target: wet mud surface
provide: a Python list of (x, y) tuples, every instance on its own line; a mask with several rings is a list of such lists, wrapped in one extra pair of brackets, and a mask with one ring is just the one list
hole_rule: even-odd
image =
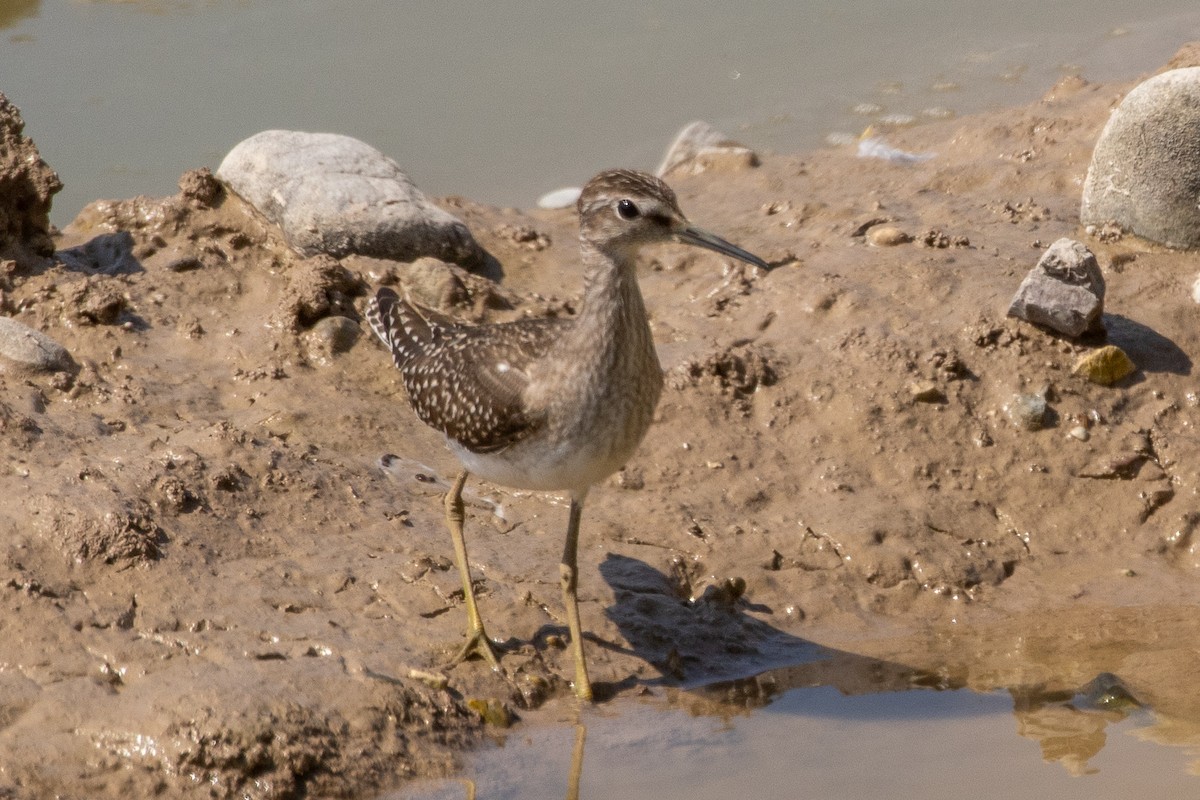
[[(937, 157), (905, 166), (856, 156), (849, 150), (761, 157), (760, 167), (673, 180), (688, 216), (773, 263), (769, 273), (678, 247), (646, 253), (641, 280), (668, 381), (654, 425), (634, 460), (588, 497), (579, 557), (581, 610), (593, 678), (607, 697), (736, 678), (809, 658), (816, 643), (859, 663), (830, 668), (829, 682), (867, 680), (881, 663), (977, 689), (1007, 688), (1053, 699), (1109, 672), (1157, 717), (1163, 742), (1200, 744), (1200, 696), (1195, 687), (1200, 451), (1195, 363), (1200, 335), (1191, 289), (1200, 261), (1126, 236), (1089, 236), (1078, 225), (1078, 194), (1097, 133), (1128, 86), (1094, 86), (1073, 79), (1027, 108), (891, 132), (890, 145)], [(495, 260), (485, 277), (431, 262), (417, 269), (366, 258), (299, 258), (239, 199), (189, 173), (179, 196), (96, 202), (57, 236), (58, 263), (5, 269), (3, 311), (66, 346), (79, 368), (52, 374), (0, 373), (0, 440), (6, 453), (0, 504), (0, 796), (357, 797), (420, 776), (449, 774), (490, 724), (558, 715), (573, 702), (557, 571), (567, 516), (564, 499), (469, 483), (467, 535), (483, 616), (505, 644), (503, 677), (478, 660), (440, 670), (462, 640), (464, 612), (439, 498), (458, 467), (440, 440), (409, 412), (397, 374), (361, 322), (368, 288), (398, 282), (424, 301), (476, 320), (571, 312), (579, 294), (574, 212), (516, 211), (445, 198)], [(1099, 344), (1072, 342), (1003, 316), (1015, 289), (1047, 245), (1069, 235), (1094, 250), (1107, 281), (1105, 329), (1139, 369), (1111, 388), (1072, 375), (1076, 359)], [(1045, 399), (1045, 425), (1030, 431), (1011, 410), (1018, 395)], [(906, 236), (868, 237), (884, 224)]]

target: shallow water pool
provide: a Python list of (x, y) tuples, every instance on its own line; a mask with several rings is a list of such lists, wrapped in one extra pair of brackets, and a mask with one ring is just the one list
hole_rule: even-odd
[[(488, 799), (541, 798), (727, 800), (731, 798), (920, 798), (924, 800), (1029, 797), (1100, 800), (1107, 798), (1190, 798), (1200, 793), (1196, 752), (1152, 742), (1153, 711), (1134, 704), (1120, 688), (1100, 677), (1097, 686), (1069, 697), (1038, 697), (1036, 691), (982, 693), (924, 688), (849, 695), (831, 686), (786, 689), (753, 714), (729, 698), (742, 697), (757, 706), (762, 688), (748, 690), (746, 681), (693, 694), (680, 691), (641, 700), (625, 700), (585, 712), (577, 725), (563, 724), (512, 733), (472, 757), (462, 779), (419, 783), (380, 800), (468, 798)], [(770, 675), (750, 682), (773, 682)]]

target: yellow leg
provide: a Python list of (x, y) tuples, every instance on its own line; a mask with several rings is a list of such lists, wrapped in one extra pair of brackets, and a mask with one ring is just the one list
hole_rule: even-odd
[(460, 572), (468, 620), (468, 641), (450, 663), (455, 664), (467, 659), (473, 654), (478, 654), (487, 660), (495, 671), (502, 671), (493, 641), (486, 634), (477, 606), (470, 573), (463, 529), (465, 511), (461, 494), (469, 472), (463, 469), (458, 476), (445, 498), (446, 521), (454, 544), (456, 562)]
[(579, 529), (584, 497), (572, 497), (565, 547), (560, 570), (561, 584), (574, 656), (576, 677), (574, 689), (579, 700), (590, 701), (594, 698), (584, 656), (582, 635), (577, 602), (577, 550)]
[(566, 796), (566, 800), (579, 800), (580, 792), (580, 782), (582, 770), (586, 732), (586, 727), (579, 722), (576, 726), (576, 737), (573, 750), (571, 767), (568, 778), (568, 788)]

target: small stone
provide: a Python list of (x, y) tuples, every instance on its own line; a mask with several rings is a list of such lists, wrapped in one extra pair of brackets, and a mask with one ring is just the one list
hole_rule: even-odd
[(486, 699), (474, 698), (467, 702), (468, 707), (478, 713), (485, 724), (500, 728), (509, 728), (514, 722), (512, 713), (502, 701), (491, 698)]
[(660, 177), (698, 174), (707, 171), (739, 171), (757, 166), (759, 162), (757, 154), (743, 145), (734, 141), (704, 121), (695, 121), (684, 127), (673, 141), (656, 173)]
[(198, 269), (202, 267), (203, 263), (199, 257), (194, 254), (189, 254), (170, 259), (163, 267), (168, 271), (177, 273), (190, 271)]
[(1136, 371), (1137, 367), (1123, 350), (1114, 345), (1107, 345), (1084, 355), (1077, 361), (1073, 369), (1073, 374), (1084, 377), (1093, 382), (1105, 386), (1112, 385)]
[(344, 316), (333, 315), (321, 319), (315, 323), (307, 335), (308, 343), (311, 352), (321, 358), (326, 358), (349, 351), (361, 335), (362, 331), (358, 323)]
[(868, 242), (872, 245), (882, 247), (889, 247), (907, 243), (913, 241), (913, 237), (899, 228), (892, 226), (878, 226), (870, 229), (867, 234)]
[(1085, 245), (1067, 238), (1061, 238), (1050, 246), (1021, 283), (1006, 314), (1072, 337), (1077, 337), (1089, 331), (1103, 331), (1102, 319), (1105, 282), (1095, 257)]
[(421, 682), (436, 690), (443, 690), (449, 685), (448, 677), (440, 672), (436, 672), (411, 668), (408, 673), (408, 677)]
[(1044, 427), (1047, 408), (1047, 403), (1044, 396), (1031, 394), (1018, 394), (1006, 405), (1004, 410), (1014, 424), (1019, 428), (1030, 431), (1037, 431)]
[(1072, 437), (1080, 441), (1088, 441), (1090, 438), (1090, 433), (1086, 427), (1082, 426), (1076, 426), (1070, 429), (1069, 434)]
[(578, 187), (568, 187), (552, 191), (542, 195), (537, 201), (537, 207), (545, 209), (557, 209), (568, 208), (574, 205), (581, 194), (581, 189)]
[(45, 334), (8, 317), (0, 317), (0, 358), (5, 362), (4, 367), (35, 372), (64, 372), (73, 373), (76, 369), (76, 365), (67, 350)]
[(945, 392), (935, 384), (931, 382), (923, 382), (915, 384), (910, 387), (910, 393), (913, 401), (917, 402), (939, 404), (944, 403), (948, 400)]

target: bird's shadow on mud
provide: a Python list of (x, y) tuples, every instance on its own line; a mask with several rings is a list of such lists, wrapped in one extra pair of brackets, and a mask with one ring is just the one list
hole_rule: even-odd
[(615, 601), (604, 613), (618, 628), (628, 648), (598, 641), (599, 646), (626, 651), (655, 667), (662, 677), (652, 682), (691, 686), (756, 674), (777, 667), (825, 658), (830, 650), (782, 631), (753, 614), (771, 612), (742, 593), (742, 585), (732, 581), (708, 587), (698, 597), (692, 597), (672, 578), (639, 559), (610, 553), (598, 569), (615, 594)]

